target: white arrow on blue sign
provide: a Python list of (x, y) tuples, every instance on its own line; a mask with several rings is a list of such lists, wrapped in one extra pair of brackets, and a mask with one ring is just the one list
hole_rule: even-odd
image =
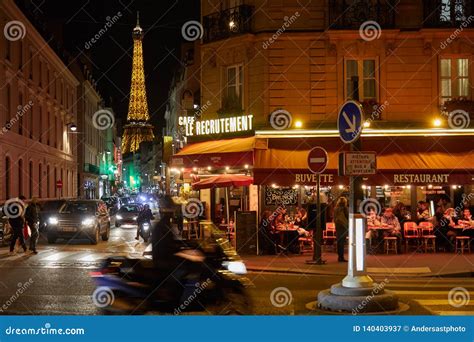
[(351, 143), (358, 139), (360, 135), (362, 130), (363, 118), (363, 112), (362, 107), (359, 102), (353, 101), (346, 101), (342, 107), (339, 113), (337, 122), (338, 126), (338, 130), (342, 141), (347, 144)]

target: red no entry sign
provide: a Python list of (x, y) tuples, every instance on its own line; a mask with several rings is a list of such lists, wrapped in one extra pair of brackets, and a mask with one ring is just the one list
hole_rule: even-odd
[(322, 173), (326, 168), (327, 167), (328, 159), (327, 151), (324, 148), (320, 147), (315, 147), (309, 152), (307, 161), (309, 170), (313, 173), (318, 174)]
[(63, 183), (62, 180), (57, 180), (56, 185), (57, 188), (59, 189), (63, 187)]

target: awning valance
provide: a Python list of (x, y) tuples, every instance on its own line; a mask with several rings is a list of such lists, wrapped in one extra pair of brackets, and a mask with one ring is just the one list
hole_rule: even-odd
[[(377, 175), (365, 178), (366, 184), (443, 184), (469, 184), (474, 183), (474, 136), (464, 136), (462, 137), (386, 137), (364, 138), (362, 144), (362, 150), (377, 152)], [(254, 174), (255, 184), (274, 184), (291, 186), (295, 184), (314, 184), (316, 179), (307, 168), (307, 155), (313, 146), (323, 146), (328, 152), (329, 161), (328, 167), (321, 179), (323, 184), (344, 184), (348, 181), (346, 177), (338, 177), (337, 173), (339, 152), (348, 151), (350, 146), (344, 144), (337, 138), (302, 138), (282, 139), (269, 139), (267, 150), (255, 150)]]

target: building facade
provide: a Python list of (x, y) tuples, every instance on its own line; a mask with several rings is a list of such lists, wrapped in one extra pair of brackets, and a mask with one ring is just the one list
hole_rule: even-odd
[[(172, 158), (175, 172), (196, 173), (202, 178), (217, 173), (251, 173), (259, 190), (234, 195), (250, 197), (250, 208), (270, 209), (279, 203), (265, 199), (278, 197), (291, 208), (314, 201), (316, 178), (308, 169), (307, 158), (310, 148), (322, 145), (328, 152), (329, 164), (320, 181), (328, 198), (336, 198), (348, 190), (348, 179), (338, 175), (338, 153), (349, 149), (340, 141), (337, 126), (337, 118), (342, 105), (349, 100), (359, 101), (366, 115), (361, 139), (364, 150), (377, 152), (377, 174), (362, 179), (365, 196), (375, 198), (385, 206), (403, 202), (414, 212), (418, 200), (437, 201), (442, 194), (454, 204), (469, 200), (473, 206), (474, 164), (470, 157), (474, 143), (474, 82), (474, 9), (471, 1), (445, 0), (316, 0), (308, 1), (224, 0), (208, 0), (201, 3), (202, 24), (204, 29), (201, 49), (201, 104), (208, 104), (198, 120), (181, 128), (193, 142)], [(200, 197), (212, 206), (219, 205), (219, 194), (205, 194)], [(236, 139), (239, 134), (249, 138)]]
[[(77, 121), (76, 92), (78, 81), (63, 62), (18, 8), (12, 0), (7, 0), (0, 3), (0, 21), (3, 27), (15, 25), (15, 21), (20, 22), (18, 37), (12, 30), (0, 36), (0, 120), (2, 127), (0, 134), (0, 172), (1, 176), (0, 201), (22, 194), (29, 198), (34, 197), (49, 199), (61, 197), (72, 197), (76, 196), (77, 161), (75, 156), (76, 136), (70, 134), (69, 125)], [(56, 187), (57, 181), (62, 181), (63, 188)]]

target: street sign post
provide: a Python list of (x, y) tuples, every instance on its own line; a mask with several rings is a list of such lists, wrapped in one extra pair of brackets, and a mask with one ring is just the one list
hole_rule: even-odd
[(354, 176), (371, 175), (376, 174), (376, 152), (367, 152), (341, 152), (339, 155), (339, 176)]
[(59, 198), (63, 197), (62, 196), (62, 193), (63, 183), (61, 179), (60, 179), (56, 181), (56, 188), (59, 189)]
[[(366, 251), (365, 244), (365, 220), (357, 215), (355, 208), (356, 206), (356, 198), (355, 194), (359, 183), (357, 176), (351, 175), (350, 180), (349, 217), (349, 251), (348, 274), (342, 281), (342, 285), (349, 288), (370, 287), (373, 282), (371, 278), (366, 275), (365, 255)], [(347, 101), (341, 108), (338, 117), (338, 128), (341, 140), (347, 144), (351, 144), (351, 153), (356, 154), (360, 149), (360, 144), (358, 141), (362, 130), (363, 118), (363, 113), (362, 106), (357, 101)], [(339, 169), (344, 168), (344, 165), (339, 165)]]
[(317, 175), (317, 203), (316, 228), (313, 234), (313, 259), (306, 263), (313, 264), (317, 264), (319, 265), (327, 263), (322, 259), (322, 229), (320, 216), (322, 215), (321, 211), (320, 194), (320, 174), (326, 170), (328, 162), (328, 156), (327, 151), (323, 148), (318, 146), (313, 148), (309, 153), (307, 158), (307, 162), (309, 170), (313, 173)]
[(361, 105), (357, 102), (353, 101), (347, 101), (341, 109), (339, 113), (337, 122), (339, 134), (342, 141), (347, 144), (353, 143), (354, 141), (358, 140), (362, 130), (363, 118), (363, 113)]

